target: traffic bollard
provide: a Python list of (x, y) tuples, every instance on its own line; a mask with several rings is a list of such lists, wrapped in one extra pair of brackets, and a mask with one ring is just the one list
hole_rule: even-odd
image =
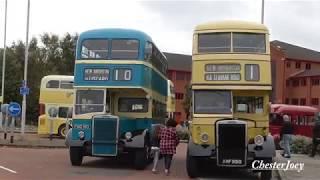
[(15, 117), (11, 117), (10, 133), (10, 143), (13, 143), (14, 139), (14, 135), (15, 121)]

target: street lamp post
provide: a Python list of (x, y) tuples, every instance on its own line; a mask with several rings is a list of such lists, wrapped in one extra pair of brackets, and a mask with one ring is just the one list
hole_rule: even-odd
[[(30, 5), (30, 0), (28, 0), (27, 15), (27, 19), (26, 34), (26, 38), (25, 55), (24, 72), (24, 77), (23, 86), (27, 86), (27, 76), (28, 58), (28, 53), (29, 45), (28, 41), (29, 35), (29, 23)], [(26, 94), (23, 94), (22, 109), (22, 114), (21, 129), (21, 133), (23, 136), (25, 131), (26, 115)]]
[(5, 12), (4, 29), (4, 43), (3, 54), (2, 71), (2, 81), (1, 88), (2, 86), (1, 93), (1, 103), (4, 103), (4, 89), (5, 75), (6, 59), (6, 31), (7, 27), (6, 29), (7, 23), (7, 0), (5, 0)]
[(261, 13), (261, 24), (264, 24), (264, 0), (262, 0)]

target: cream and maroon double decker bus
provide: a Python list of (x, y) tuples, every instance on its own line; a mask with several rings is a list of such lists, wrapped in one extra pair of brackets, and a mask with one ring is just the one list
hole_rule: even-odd
[[(191, 133), (187, 154), (187, 172), (190, 177), (195, 177), (199, 176), (199, 164), (204, 163), (203, 159), (212, 159), (215, 165), (220, 167), (241, 168), (246, 168), (255, 169), (254, 165), (259, 161), (271, 162), (275, 154), (274, 140), (269, 133), (269, 97), (272, 89), (271, 82), (270, 50), (269, 45), (269, 31), (264, 25), (250, 22), (236, 21), (220, 21), (222, 22), (208, 23), (199, 25), (195, 27), (193, 38), (192, 73), (192, 114), (189, 128)], [(271, 179), (272, 174), (272, 170), (263, 170), (261, 173), (261, 179)]]

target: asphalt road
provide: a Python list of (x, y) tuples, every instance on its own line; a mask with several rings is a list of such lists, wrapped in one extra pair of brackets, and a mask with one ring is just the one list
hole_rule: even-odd
[[(141, 171), (135, 170), (130, 162), (128, 162), (127, 158), (113, 159), (89, 157), (85, 157), (82, 166), (76, 167), (71, 166), (67, 149), (35, 149), (0, 147), (0, 179), (10, 180), (9, 179), (37, 180), (52, 179), (56, 180), (61, 179), (73, 179), (77, 180), (86, 179), (113, 179), (117, 180), (136, 179), (150, 179), (154, 180), (159, 179), (188, 179), (185, 167), (186, 144), (180, 144), (173, 162), (170, 176), (165, 176), (163, 172), (163, 160), (160, 161), (158, 174), (151, 174), (151, 164), (145, 170)], [(205, 169), (203, 177), (198, 179), (244, 179), (248, 180), (253, 179), (259, 179), (257, 174), (255, 174), (242, 170), (219, 170)]]

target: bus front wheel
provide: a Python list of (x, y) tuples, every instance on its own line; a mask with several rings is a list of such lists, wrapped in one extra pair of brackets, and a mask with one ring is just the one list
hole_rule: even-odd
[[(261, 171), (261, 174), (260, 177), (261, 175), (260, 179), (263, 180), (271, 180), (272, 178), (272, 170), (263, 170), (265, 171)], [(272, 158), (265, 159), (265, 162), (268, 163), (272, 163), (272, 161), (273, 163)]]
[(70, 160), (72, 165), (75, 166), (80, 166), (82, 164), (83, 156), (83, 152), (82, 147), (70, 147), (69, 151), (70, 155)]
[(187, 160), (186, 165), (187, 173), (190, 178), (194, 178), (198, 177), (197, 159), (195, 157), (191, 156), (187, 153)]
[(135, 151), (134, 158), (134, 164), (135, 168), (139, 170), (143, 170), (146, 166), (148, 162), (148, 155), (149, 157), (148, 151), (148, 147), (145, 146), (143, 149), (139, 149)]

